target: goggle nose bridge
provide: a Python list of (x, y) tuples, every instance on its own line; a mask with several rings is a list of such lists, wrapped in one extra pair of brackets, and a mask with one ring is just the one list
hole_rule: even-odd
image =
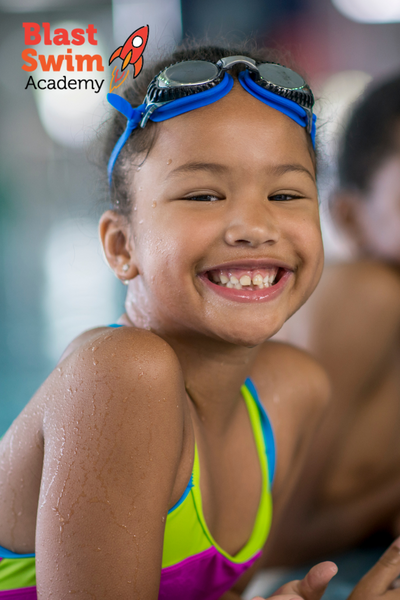
[(216, 64), (223, 70), (228, 70), (237, 64), (243, 64), (247, 66), (251, 71), (259, 73), (257, 68), (255, 60), (251, 59), (251, 58), (239, 55), (235, 56), (227, 57), (218, 60)]

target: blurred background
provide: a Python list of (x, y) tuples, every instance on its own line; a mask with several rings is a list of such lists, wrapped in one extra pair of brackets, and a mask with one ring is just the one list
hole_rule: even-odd
[[(329, 260), (346, 257), (348, 249), (329, 219), (327, 201), (335, 174), (335, 146), (349, 107), (372, 79), (380, 79), (400, 69), (400, 0), (43, 0), (0, 0), (0, 389), (0, 434), (4, 431), (54, 367), (65, 346), (84, 329), (113, 322), (123, 311), (124, 288), (105, 265), (97, 236), (97, 219), (106, 206), (104, 178), (96, 152), (99, 128), (107, 118), (106, 96), (111, 70), (108, 66), (108, 57), (137, 27), (150, 24), (150, 39), (144, 55), (145, 61), (176, 44), (185, 36), (204, 37), (216, 42), (224, 38), (233, 42), (254, 36), (260, 43), (289, 50), (308, 78), (318, 99), (320, 153), (323, 159), (320, 171), (321, 210), (326, 251)], [(87, 73), (88, 77), (105, 78), (101, 91), (37, 91), (25, 88), (30, 74), (39, 79), (39, 70), (31, 73), (22, 70), (21, 52), (25, 49), (23, 22), (50, 22), (51, 29), (95, 26), (98, 46), (78, 46), (73, 51), (103, 56), (104, 73)], [(32, 46), (40, 53), (54, 52), (54, 46)], [(64, 74), (43, 73), (46, 79)], [(57, 46), (55, 54), (67, 48)]]

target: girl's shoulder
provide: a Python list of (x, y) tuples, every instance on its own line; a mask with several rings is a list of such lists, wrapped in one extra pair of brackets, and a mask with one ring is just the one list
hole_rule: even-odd
[(107, 327), (86, 332), (74, 340), (67, 349), (58, 365), (39, 391), (48, 414), (54, 415), (55, 423), (61, 414), (66, 415), (71, 414), (71, 419), (75, 418), (74, 414), (88, 414), (92, 411), (105, 415), (109, 410), (110, 419), (116, 422), (122, 418), (131, 420), (133, 432), (149, 418), (154, 422), (160, 419), (176, 420), (178, 426), (183, 423), (185, 412), (185, 388), (180, 363), (175, 353), (169, 344), (151, 332), (130, 327), (113, 328)]
[(292, 408), (298, 407), (302, 412), (306, 412), (309, 406), (311, 410), (317, 406), (325, 406), (330, 393), (330, 384), (326, 372), (319, 362), (306, 351), (286, 343), (274, 340), (266, 342), (261, 348), (256, 361), (253, 375), (264, 401), (270, 405), (272, 400), (272, 404), (289, 404)]
[[(63, 353), (59, 362), (61, 362), (74, 353), (78, 351), (85, 351), (90, 347), (95, 349), (91, 351), (94, 352), (100, 349), (100, 344), (105, 352), (110, 351), (114, 353), (115, 348), (115, 343), (122, 344), (119, 354), (119, 360), (129, 359), (130, 356), (136, 352), (149, 351), (153, 354), (154, 359), (156, 359), (160, 350), (162, 354), (168, 353), (171, 358), (176, 356), (174, 352), (167, 342), (155, 334), (147, 330), (141, 329), (131, 326), (112, 326), (102, 326), (85, 331), (72, 340)], [(128, 351), (127, 354), (123, 355), (123, 350)], [(124, 348), (126, 344), (129, 348)]]

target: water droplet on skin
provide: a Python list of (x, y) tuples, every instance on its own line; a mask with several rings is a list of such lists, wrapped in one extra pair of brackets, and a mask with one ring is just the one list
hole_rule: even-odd
[(152, 208), (155, 208), (157, 206), (157, 202), (155, 201), (153, 201), (152, 204)]
[(98, 362), (95, 358), (93, 361), (93, 365), (95, 366), (99, 363)]
[(169, 165), (172, 163), (172, 159), (168, 159), (166, 164)]
[(143, 224), (144, 220), (143, 219), (139, 221), (139, 224)]

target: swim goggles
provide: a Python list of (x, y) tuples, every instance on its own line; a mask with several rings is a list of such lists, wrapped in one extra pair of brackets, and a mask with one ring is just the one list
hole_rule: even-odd
[(154, 122), (160, 122), (190, 111), (210, 104), (224, 97), (233, 87), (233, 77), (226, 72), (237, 64), (244, 64), (247, 68), (239, 73), (239, 82), (246, 91), (264, 103), (285, 114), (308, 131), (315, 147), (316, 116), (312, 112), (314, 98), (311, 90), (300, 75), (288, 68), (276, 63), (257, 63), (251, 58), (244, 56), (231, 56), (220, 59), (215, 63), (199, 60), (185, 61), (170, 65), (153, 78), (147, 90), (146, 96), (142, 104), (134, 109), (125, 98), (111, 92), (106, 96), (110, 104), (127, 118), (126, 128), (112, 151), (108, 165), (108, 178), (111, 186), (113, 168), (120, 152), (133, 130), (139, 125), (144, 128), (149, 119)]

